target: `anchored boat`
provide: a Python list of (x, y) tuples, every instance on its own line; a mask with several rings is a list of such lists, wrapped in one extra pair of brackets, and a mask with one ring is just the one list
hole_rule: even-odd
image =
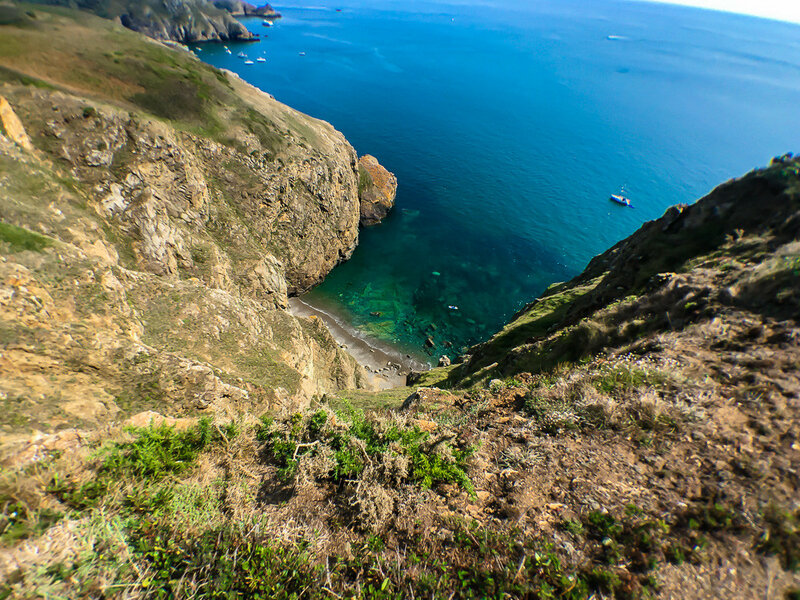
[(631, 201), (627, 197), (617, 194), (610, 196), (610, 200), (617, 203), (628, 207), (632, 207)]

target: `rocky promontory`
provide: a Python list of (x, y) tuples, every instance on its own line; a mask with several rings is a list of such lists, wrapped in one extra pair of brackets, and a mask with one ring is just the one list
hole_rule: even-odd
[(234, 16), (250, 16), (261, 17), (269, 20), (273, 20), (281, 18), (281, 14), (274, 10), (274, 8), (268, 3), (261, 6), (256, 6), (242, 0), (213, 0), (216, 7), (227, 11)]
[(76, 7), (104, 18), (115, 20), (127, 28), (159, 40), (169, 40), (184, 43), (209, 41), (250, 40), (259, 38), (233, 17), (247, 15), (262, 16), (271, 20), (279, 16), (270, 5), (257, 7), (238, 0), (221, 0), (215, 3), (208, 0), (172, 0), (165, 2), (154, 0), (124, 0), (120, 2), (85, 0), (39, 0), (42, 4)]
[(397, 180), (395, 176), (381, 165), (375, 157), (370, 155), (364, 155), (358, 161), (358, 171), (359, 179), (358, 184), (360, 203), (360, 222), (362, 226), (369, 226), (377, 224), (386, 216), (394, 205), (397, 187)]

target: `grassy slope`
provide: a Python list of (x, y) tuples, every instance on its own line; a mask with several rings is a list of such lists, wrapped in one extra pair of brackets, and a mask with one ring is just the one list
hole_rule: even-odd
[(284, 137), (289, 133), (314, 146), (322, 142), (307, 124), (319, 122), (275, 102), (265, 103), (254, 98), (247, 85), (237, 80), (231, 80), (220, 71), (199, 61), (192, 54), (174, 50), (106, 20), (72, 10), (46, 6), (21, 4), (17, 7), (3, 7), (0, 11), (0, 80), (53, 87), (132, 110), (145, 112), (170, 122), (173, 126), (229, 144), (235, 143), (230, 131), (239, 129), (257, 136), (265, 147), (277, 155), (285, 145)]
[[(146, 0), (80, 0), (76, 1), (60, 0), (41, 0), (40, 4), (77, 8), (107, 19), (115, 19), (124, 18), (124, 24), (134, 30), (146, 33), (159, 30), (162, 25), (168, 30), (181, 31), (195, 29), (197, 33), (212, 33), (205, 25), (213, 23), (213, 27), (221, 38), (227, 38), (230, 33), (236, 32), (243, 37), (248, 37), (246, 28), (233, 18), (229, 11), (221, 9), (206, 0), (183, 0), (169, 3)], [(194, 40), (175, 39), (182, 42)]]
[[(309, 410), (253, 425), (202, 426), (185, 434), (157, 427), (122, 436), (116, 431), (94, 461), (85, 449), (63, 458), (56, 453), (36, 467), (36, 485), (26, 471), (9, 472), (0, 486), (8, 510), (0, 521), (0, 558), (20, 551), (19, 540), (27, 539), (39, 553), (22, 557), (23, 570), (5, 589), (22, 597), (34, 588), (68, 596), (100, 591), (113, 598), (122, 588), (138, 598), (152, 591), (175, 597), (214, 598), (224, 594), (276, 598), (510, 598), (754, 597), (769, 586), (774, 598), (795, 598), (800, 587), (800, 515), (796, 503), (797, 432), (800, 350), (793, 339), (800, 298), (800, 163), (782, 163), (725, 186), (694, 207), (652, 224), (595, 260), (580, 278), (551, 288), (473, 356), (477, 362), (428, 373), (427, 381), (449, 376), (454, 390), (420, 390), (399, 409), (408, 388), (375, 394), (345, 393)], [(62, 540), (62, 555), (53, 550), (55, 540)], [(506, 379), (485, 384), (493, 374)]]

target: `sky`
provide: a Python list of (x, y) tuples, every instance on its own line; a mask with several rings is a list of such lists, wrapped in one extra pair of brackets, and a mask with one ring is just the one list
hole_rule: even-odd
[(671, 3), (745, 14), (785, 21), (800, 23), (800, 0), (648, 0), (650, 1)]

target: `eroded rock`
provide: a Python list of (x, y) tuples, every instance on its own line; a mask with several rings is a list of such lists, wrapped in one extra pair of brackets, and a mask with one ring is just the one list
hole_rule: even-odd
[(386, 216), (394, 205), (397, 187), (397, 180), (394, 175), (378, 163), (377, 159), (370, 155), (364, 155), (358, 161), (360, 211), (360, 222), (362, 226), (369, 226), (377, 224)]

